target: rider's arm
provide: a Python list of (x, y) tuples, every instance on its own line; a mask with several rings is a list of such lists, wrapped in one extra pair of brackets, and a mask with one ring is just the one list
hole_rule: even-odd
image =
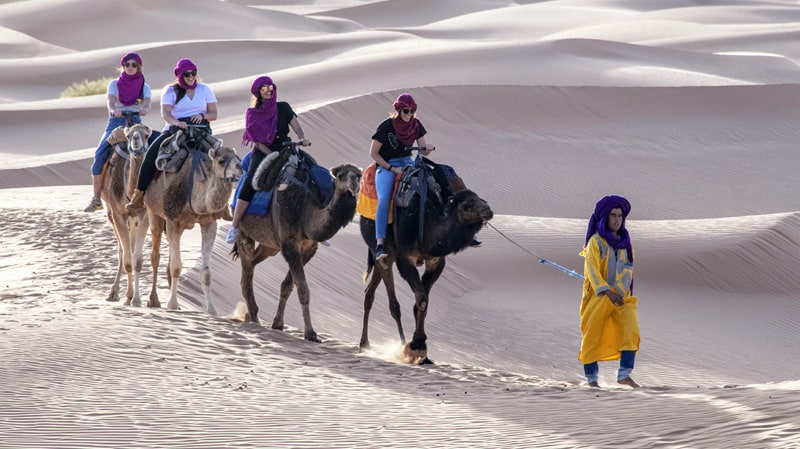
[(402, 172), (402, 169), (398, 167), (393, 167), (378, 153), (382, 146), (381, 142), (373, 139), (370, 148), (370, 155), (372, 159), (376, 162), (378, 166), (383, 168), (388, 169), (394, 173)]
[(422, 151), (423, 155), (428, 156), (435, 148), (435, 146), (426, 143), (426, 141), (424, 137), (418, 137), (417, 142), (418, 146), (426, 148), (426, 150)]
[(218, 103), (215, 102), (211, 103), (207, 103), (206, 107), (207, 111), (203, 114), (205, 119), (206, 120), (210, 122), (216, 120), (218, 117), (217, 104)]
[(150, 111), (151, 105), (151, 98), (149, 97), (145, 97), (140, 105), (139, 110), (140, 115), (145, 116)]
[(110, 114), (114, 115), (116, 117), (121, 117), (121, 112), (117, 110), (116, 109), (115, 105), (116, 105), (117, 96), (113, 94), (108, 94), (107, 97), (107, 108)]
[(309, 146), (310, 142), (305, 138), (305, 134), (303, 129), (299, 121), (296, 116), (292, 118), (289, 124), (292, 129), (295, 133), (302, 146)]
[(180, 121), (174, 117), (172, 113), (174, 106), (175, 105), (162, 103), (161, 107), (161, 111), (162, 117), (170, 126), (177, 126), (185, 129), (188, 125), (184, 122)]

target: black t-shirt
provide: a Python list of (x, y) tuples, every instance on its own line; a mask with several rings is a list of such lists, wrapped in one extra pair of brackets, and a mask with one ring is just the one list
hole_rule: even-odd
[[(411, 152), (405, 150), (405, 146), (398, 140), (392, 122), (392, 118), (388, 118), (380, 124), (372, 138), (382, 144), (379, 153), (382, 158), (387, 161), (394, 158), (410, 156)], [(418, 134), (415, 140), (426, 135), (426, 130), (420, 121), (418, 130)]]
[(290, 141), (289, 134), (290, 128), (289, 124), (296, 116), (295, 112), (287, 102), (277, 102), (278, 112), (278, 117), (277, 132), (272, 144), (269, 147), (271, 151), (280, 151), (283, 147), (283, 143), (286, 141)]

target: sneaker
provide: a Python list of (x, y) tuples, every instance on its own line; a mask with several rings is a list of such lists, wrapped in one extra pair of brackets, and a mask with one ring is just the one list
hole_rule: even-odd
[(630, 377), (628, 377), (617, 381), (620, 384), (629, 386), (633, 388), (637, 388), (641, 387)]
[(383, 261), (389, 255), (385, 252), (384, 245), (380, 244), (376, 246), (375, 255), (375, 259), (378, 261)]
[(104, 209), (103, 208), (103, 207), (101, 199), (93, 197), (89, 204), (88, 205), (84, 210), (84, 212), (93, 212)]
[(478, 247), (482, 246), (482, 242), (478, 241), (478, 240), (473, 238), (469, 246), (472, 247)]
[(232, 226), (231, 226), (229, 230), (229, 232), (226, 239), (226, 242), (230, 244), (236, 243), (237, 238), (239, 233), (238, 229)]
[(331, 244), (329, 240), (323, 240), (325, 241), (320, 241), (319, 243), (324, 246), (329, 247), (331, 246)]

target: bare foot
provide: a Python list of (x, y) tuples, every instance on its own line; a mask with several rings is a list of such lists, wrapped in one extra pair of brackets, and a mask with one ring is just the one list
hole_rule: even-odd
[(594, 388), (600, 388), (600, 387), (597, 381), (593, 381), (588, 383), (588, 386)]
[(633, 388), (637, 388), (641, 387), (630, 377), (628, 377), (617, 381), (620, 384), (629, 386)]

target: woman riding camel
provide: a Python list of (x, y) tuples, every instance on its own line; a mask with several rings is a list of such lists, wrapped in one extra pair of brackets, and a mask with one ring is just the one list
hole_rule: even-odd
[(121, 72), (119, 77), (109, 82), (107, 89), (107, 97), (108, 121), (106, 129), (99, 142), (91, 168), (93, 191), (92, 199), (84, 211), (91, 212), (103, 209), (101, 198), (102, 182), (102, 170), (110, 154), (110, 146), (107, 141), (113, 130), (120, 126), (128, 125), (126, 113), (137, 113), (128, 118), (137, 123), (141, 123), (141, 116), (145, 116), (149, 112), (151, 104), (151, 88), (145, 81), (142, 71), (142, 57), (137, 53), (131, 52), (124, 55), (120, 61)]
[(284, 143), (289, 140), (289, 127), (293, 130), (302, 146), (310, 146), (311, 142), (305, 138), (305, 133), (295, 113), (288, 102), (277, 101), (277, 87), (269, 76), (261, 76), (254, 80), (251, 86), (251, 106), (247, 110), (245, 116), (245, 128), (243, 136), (243, 145), (252, 145), (253, 149), (250, 154), (250, 159), (245, 178), (237, 198), (230, 230), (226, 240), (230, 243), (234, 243), (238, 234), (238, 226), (255, 194), (252, 182), (258, 167), (265, 157), (272, 152), (279, 152), (284, 147)]
[(396, 176), (403, 173), (403, 167), (412, 165), (413, 161), (410, 150), (405, 150), (416, 142), (419, 147), (423, 147), (422, 154), (427, 156), (436, 148), (432, 145), (427, 143), (424, 137), (426, 133), (425, 128), (415, 116), (417, 105), (412, 96), (407, 93), (400, 94), (393, 104), (395, 111), (391, 116), (380, 123), (372, 138), (370, 149), (370, 156), (378, 165), (376, 172), (375, 181), (377, 196), (377, 207), (375, 223), (377, 242), (374, 255), (376, 260), (380, 261), (387, 257), (383, 244), (385, 240), (388, 223), (388, 214)]
[(189, 123), (197, 125), (202, 124), (206, 126), (206, 132), (211, 133), (209, 122), (218, 119), (217, 106), (217, 100), (210, 86), (201, 82), (197, 74), (197, 66), (189, 59), (185, 58), (178, 61), (174, 70), (176, 81), (166, 86), (163, 90), (161, 101), (161, 114), (166, 123), (162, 134), (149, 146), (138, 177), (137, 187), (130, 201), (125, 207), (132, 209), (143, 207), (144, 195), (155, 174), (158, 153), (163, 141), (178, 129), (187, 129)]

